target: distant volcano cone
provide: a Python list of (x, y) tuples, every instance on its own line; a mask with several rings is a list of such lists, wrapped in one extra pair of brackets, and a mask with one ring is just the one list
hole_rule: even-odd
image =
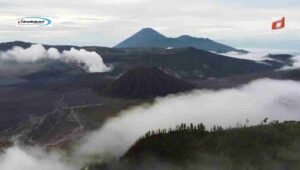
[(187, 91), (192, 89), (193, 85), (169, 75), (162, 71), (156, 68), (152, 67), (151, 68), (145, 67), (134, 68), (134, 69), (130, 70), (116, 80), (106, 89), (104, 93), (108, 95), (113, 97), (128, 98), (151, 98), (159, 96), (164, 96), (170, 94)]
[(147, 43), (150, 42), (155, 42), (163, 40), (164, 40), (168, 37), (166, 37), (155, 30), (151, 28), (144, 28), (127, 39), (115, 46), (117, 48), (128, 48), (140, 46), (147, 47)]
[(192, 47), (203, 50), (208, 51), (212, 51), (220, 53), (231, 52), (229, 51), (234, 51), (242, 53), (247, 53), (247, 51), (238, 49), (236, 49), (227, 45), (216, 42), (207, 38), (200, 38), (194, 37), (187, 35), (183, 35), (176, 38), (168, 37), (167, 37), (155, 30), (151, 28), (144, 28), (139, 31), (123, 41), (116, 45), (115, 48), (181, 48)]

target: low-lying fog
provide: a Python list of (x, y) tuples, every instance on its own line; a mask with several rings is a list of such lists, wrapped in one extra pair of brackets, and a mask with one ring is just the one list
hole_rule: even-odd
[(2, 153), (0, 157), (0, 164), (1, 170), (54, 170), (73, 170), (80, 169), (80, 163), (87, 158), (99, 154), (106, 154), (117, 157), (121, 155), (140, 137), (150, 130), (161, 128), (165, 128), (174, 127), (181, 123), (196, 123), (203, 122), (208, 129), (215, 125), (220, 125), (224, 127), (234, 126), (239, 123), (244, 125), (247, 119), (251, 125), (261, 123), (264, 118), (269, 118), (269, 121), (276, 120), (282, 121), (287, 120), (300, 120), (300, 83), (293, 81), (285, 81), (266, 79), (257, 80), (238, 88), (215, 91), (205, 90), (198, 90), (185, 94), (173, 95), (163, 98), (159, 98), (152, 104), (135, 107), (122, 112), (120, 116), (110, 119), (99, 129), (87, 135), (78, 145), (73, 151), (72, 155), (67, 157), (59, 153), (49, 153), (37, 148), (30, 148), (15, 146)]
[(163, 98), (158, 98), (153, 105), (146, 105), (133, 108), (122, 112), (120, 116), (109, 120), (97, 131), (93, 132), (87, 136), (79, 150), (80, 153), (87, 155), (101, 153), (107, 153), (115, 156), (119, 156), (125, 152), (131, 144), (133, 144), (137, 139), (148, 131), (160, 128), (167, 128), (174, 127), (181, 123), (198, 123), (202, 122), (208, 129), (215, 125), (220, 125), (224, 127), (235, 126), (237, 123), (244, 124), (248, 118), (250, 124), (259, 124), (265, 118), (269, 118), (269, 120), (300, 120), (300, 83), (293, 81), (283, 81), (267, 79), (260, 79), (252, 82), (242, 87), (217, 91), (198, 90), (185, 94), (177, 95), (173, 95)]

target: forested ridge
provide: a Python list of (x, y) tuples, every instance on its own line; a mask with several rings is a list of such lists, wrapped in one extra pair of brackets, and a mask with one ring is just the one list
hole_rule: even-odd
[(136, 165), (145, 163), (145, 162), (154, 158), (163, 162), (167, 162), (180, 167), (184, 167), (192, 163), (196, 163), (200, 167), (204, 166), (212, 168), (231, 169), (296, 169), (300, 168), (300, 151), (299, 147), (300, 129), (300, 122), (290, 121), (280, 123), (276, 121), (266, 124), (267, 119), (257, 126), (237, 125), (236, 127), (224, 129), (221, 127), (216, 126), (209, 130), (206, 130), (203, 124), (193, 125), (182, 124), (173, 129), (161, 129), (149, 132), (135, 143), (122, 158), (122, 161), (126, 161)]

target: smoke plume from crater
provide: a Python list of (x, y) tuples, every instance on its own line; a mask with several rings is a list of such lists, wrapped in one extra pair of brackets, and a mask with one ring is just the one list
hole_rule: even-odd
[(69, 51), (65, 50), (61, 53), (55, 48), (49, 48), (48, 50), (43, 46), (39, 44), (35, 44), (30, 47), (25, 49), (21, 47), (15, 47), (5, 52), (0, 52), (0, 60), (7, 61), (26, 62), (26, 63), (31, 62), (36, 62), (40, 60), (47, 59), (59, 60), (65, 62), (69, 63), (70, 62), (76, 63), (80, 66), (84, 65), (84, 69), (89, 72), (103, 72), (110, 71), (110, 68), (105, 65), (100, 55), (99, 55), (95, 52), (90, 52), (83, 49), (78, 50), (72, 47)]

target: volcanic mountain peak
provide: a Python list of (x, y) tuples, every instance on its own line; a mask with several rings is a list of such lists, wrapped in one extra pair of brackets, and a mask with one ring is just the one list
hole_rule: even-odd
[(157, 31), (151, 28), (143, 28), (143, 29), (136, 33), (135, 35), (139, 35), (150, 36), (160, 38), (166, 38), (166, 37)]
[(209, 51), (213, 51), (222, 53), (226, 52), (235, 51), (239, 52), (246, 53), (246, 51), (237, 49), (234, 48), (214, 41), (207, 38), (198, 38), (187, 35), (183, 35), (176, 38), (170, 38), (163, 35), (151, 28), (143, 28), (143, 29), (136, 33), (132, 36), (115, 46), (115, 48), (167, 48), (171, 47), (174, 48), (193, 47), (204, 50)]
[(143, 29), (133, 35), (116, 46), (118, 48), (127, 48), (139, 46), (143, 46), (144, 42), (153, 42), (160, 41), (168, 38), (166, 38), (166, 37), (155, 30), (151, 28), (143, 28)]
[(112, 83), (104, 92), (106, 94), (113, 97), (130, 98), (151, 98), (160, 96), (164, 96), (168, 94), (176, 93), (191, 90), (194, 86), (184, 81), (167, 74), (163, 71), (157, 68), (151, 67), (137, 67), (139, 68), (134, 68), (130, 70), (124, 74), (119, 78)]

